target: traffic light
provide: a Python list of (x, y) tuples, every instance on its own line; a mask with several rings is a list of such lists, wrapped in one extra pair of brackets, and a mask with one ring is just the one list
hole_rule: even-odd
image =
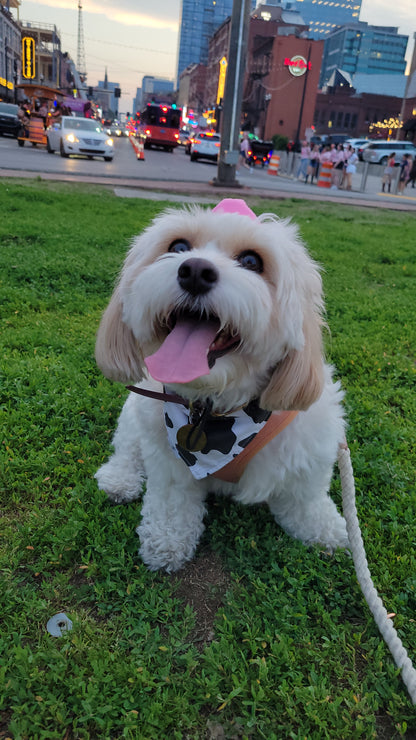
[(115, 98), (120, 98), (121, 95), (121, 91), (119, 87), (116, 87), (114, 90), (114, 94)]

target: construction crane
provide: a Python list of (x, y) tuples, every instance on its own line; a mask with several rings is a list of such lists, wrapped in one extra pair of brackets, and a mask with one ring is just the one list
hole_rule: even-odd
[(85, 82), (87, 76), (86, 67), (85, 53), (84, 36), (83, 28), (82, 11), (82, 5), (81, 0), (78, 0), (78, 26), (77, 49), (77, 69), (80, 78), (82, 82)]

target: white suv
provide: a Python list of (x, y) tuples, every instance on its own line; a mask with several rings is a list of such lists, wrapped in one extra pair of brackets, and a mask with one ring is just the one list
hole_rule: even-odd
[(416, 148), (411, 142), (399, 141), (395, 141), (377, 140), (370, 143), (363, 149), (362, 156), (364, 161), (379, 164), (386, 165), (388, 158), (392, 153), (396, 153), (396, 164), (400, 164), (403, 154), (406, 153), (410, 154), (414, 158), (416, 155)]
[(190, 157), (191, 161), (196, 161), (199, 159), (207, 159), (217, 161), (220, 149), (220, 135), (213, 132), (199, 132), (193, 139), (190, 149)]

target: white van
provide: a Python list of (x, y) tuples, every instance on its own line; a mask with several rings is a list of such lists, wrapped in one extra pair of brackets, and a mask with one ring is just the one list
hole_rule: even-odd
[(398, 141), (376, 140), (378, 141), (373, 141), (366, 146), (362, 153), (363, 160), (372, 163), (386, 165), (389, 157), (392, 153), (396, 154), (395, 162), (400, 165), (403, 153), (408, 153), (414, 158), (416, 155), (416, 147), (410, 142), (402, 141)]

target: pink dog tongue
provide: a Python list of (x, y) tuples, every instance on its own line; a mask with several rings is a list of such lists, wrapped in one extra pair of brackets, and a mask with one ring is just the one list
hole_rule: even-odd
[(209, 348), (220, 328), (219, 321), (201, 321), (189, 319), (180, 319), (157, 352), (144, 359), (150, 374), (154, 379), (163, 383), (185, 383), (209, 373), (208, 356)]

